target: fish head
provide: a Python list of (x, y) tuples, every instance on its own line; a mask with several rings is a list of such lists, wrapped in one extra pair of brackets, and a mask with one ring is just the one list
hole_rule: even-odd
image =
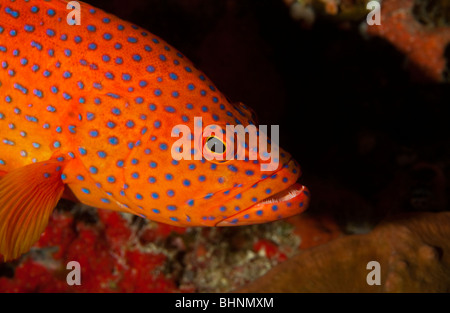
[[(278, 146), (278, 128), (271, 124), (271, 137), (267, 137), (268, 127), (263, 125), (255, 126), (253, 110), (242, 104), (231, 104), (223, 98), (217, 108), (198, 105), (190, 105), (178, 110), (176, 114), (164, 112), (158, 117), (165, 122), (141, 138), (142, 145), (134, 148), (128, 159), (140, 160), (139, 164), (125, 168), (126, 185), (132, 194), (145, 190), (146, 196), (133, 200), (135, 204), (144, 210), (147, 217), (153, 220), (180, 226), (231, 226), (263, 223), (281, 219), (300, 213), (306, 209), (309, 201), (309, 193), (307, 188), (297, 183), (301, 173), (299, 165), (290, 154)], [(138, 185), (136, 180), (131, 179), (132, 173), (139, 165), (146, 177), (145, 186)]]

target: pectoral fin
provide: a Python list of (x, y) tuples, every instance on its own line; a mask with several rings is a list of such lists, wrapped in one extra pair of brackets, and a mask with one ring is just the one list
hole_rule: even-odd
[(54, 159), (43, 162), (35, 163), (14, 170), (6, 174), (0, 180), (0, 253), (6, 261), (16, 258), (30, 249), (33, 244), (37, 241), (47, 225), (49, 217), (52, 211), (61, 197), (64, 190), (64, 185), (61, 179), (62, 168), (64, 164)]

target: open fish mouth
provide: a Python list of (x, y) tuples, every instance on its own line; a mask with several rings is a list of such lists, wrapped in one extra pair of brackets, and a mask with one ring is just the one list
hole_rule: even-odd
[(255, 206), (260, 206), (268, 204), (275, 204), (277, 203), (290, 201), (301, 194), (304, 189), (306, 187), (297, 183), (296, 183), (286, 189), (279, 192), (274, 195), (267, 198), (256, 203)]
[(246, 209), (224, 219), (216, 224), (216, 226), (236, 226), (265, 223), (285, 218), (302, 213), (308, 207), (310, 196), (308, 188), (298, 183), (294, 183), (293, 185), (281, 191), (258, 202)]

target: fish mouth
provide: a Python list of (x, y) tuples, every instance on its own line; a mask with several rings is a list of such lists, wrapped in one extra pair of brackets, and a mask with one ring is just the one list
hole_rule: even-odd
[(295, 183), (286, 189), (279, 192), (274, 195), (267, 198), (256, 203), (254, 206), (261, 206), (269, 204), (274, 204), (282, 202), (286, 202), (291, 200), (299, 196), (306, 187), (298, 183)]
[[(308, 188), (296, 181), (295, 183), (273, 195), (272, 195), (257, 202), (247, 208), (220, 221), (214, 226), (237, 226), (264, 223), (286, 218), (303, 212), (308, 207), (310, 196)], [(290, 160), (287, 164), (289, 164), (296, 161)], [(297, 179), (299, 178), (300, 174), (298, 174)]]

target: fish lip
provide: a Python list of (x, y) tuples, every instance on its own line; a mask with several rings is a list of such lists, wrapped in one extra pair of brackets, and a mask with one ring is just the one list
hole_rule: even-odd
[[(232, 220), (234, 217), (239, 216), (259, 205), (265, 205), (270, 203), (262, 203), (266, 200), (275, 196), (276, 195), (273, 195), (261, 200), (245, 209), (238, 212), (232, 215), (222, 219), (213, 225), (216, 227), (225, 226), (245, 226), (243, 225), (224, 225), (223, 222)], [(291, 201), (298, 197), (307, 192), (309, 192), (307, 187), (297, 182), (296, 182), (294, 183), (288, 187), (278, 192), (277, 194), (280, 193), (285, 192), (293, 186), (298, 184), (298, 188), (294, 190), (298, 191), (293, 197), (282, 201), (274, 202), (273, 203), (273, 204), (280, 203), (287, 201)], [(267, 222), (271, 222), (276, 220), (274, 219), (275, 220), (265, 221)], [(299, 212), (295, 214), (302, 213), (300, 212)], [(257, 224), (255, 223), (250, 223), (253, 224)], [(245, 225), (249, 225), (251, 224), (247, 224)]]
[[(262, 205), (270, 203), (274, 204), (279, 203), (286, 202), (291, 200), (298, 196), (303, 190), (307, 187), (301, 184), (297, 181), (293, 183), (293, 184), (286, 188), (280, 191), (275, 194), (257, 202), (253, 205), (248, 208), (250, 208), (262, 204)], [(267, 200), (273, 198), (274, 198), (275, 202), (266, 202)], [(293, 192), (291, 191), (296, 191), (295, 195), (290, 196), (289, 192)], [(292, 189), (295, 185), (296, 189)], [(284, 195), (286, 192), (288, 192), (288, 194)], [(280, 201), (275, 201), (278, 199)], [(285, 198), (287, 199), (282, 199)]]
[[(300, 186), (298, 190), (302, 191), (306, 189), (307, 187), (297, 182), (301, 176), (301, 175), (300, 171), (297, 175), (297, 179), (291, 184), (287, 187), (279, 191), (274, 195), (271, 195), (251, 205), (245, 209), (235, 213), (235, 214), (228, 216), (225, 218), (223, 218), (213, 225), (216, 226), (225, 220), (227, 220), (233, 217), (251, 209), (256, 206), (256, 205), (261, 204), (266, 200), (270, 198), (274, 197), (278, 194), (284, 192), (289, 189), (293, 186), (297, 184)], [(268, 179), (275, 174), (276, 174), (285, 169), (285, 165), (287, 165), (291, 162), (295, 162), (295, 160), (292, 156), (282, 167), (274, 172), (269, 176), (257, 182), (258, 184)], [(292, 198), (294, 198), (299, 195), (297, 195)], [(284, 200), (287, 201), (289, 200)]]

